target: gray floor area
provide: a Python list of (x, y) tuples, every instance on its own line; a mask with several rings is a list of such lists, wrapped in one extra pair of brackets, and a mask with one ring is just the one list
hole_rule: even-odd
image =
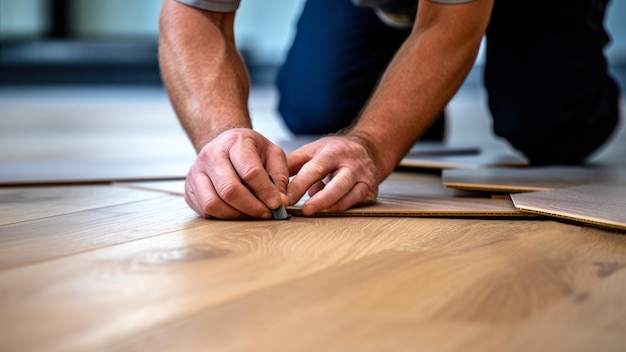
[[(56, 153), (58, 158), (69, 150), (84, 149), (98, 154), (98, 148), (106, 149), (108, 153), (132, 154), (133, 149), (152, 148), (153, 155), (165, 154), (171, 156), (182, 155), (186, 158), (193, 158), (193, 150), (177, 120), (164, 90), (159, 87), (87, 87), (68, 86), (64, 87), (40, 87), (0, 88), (0, 161), (15, 160), (21, 158), (39, 158)], [(482, 143), (500, 140), (491, 132), (491, 122), (486, 106), (486, 96), (481, 86), (470, 78), (448, 105), (448, 141), (466, 143)], [(251, 91), (250, 106), (254, 127), (272, 141), (278, 142), (292, 137), (275, 110), (278, 95), (272, 86), (255, 86)], [(623, 122), (613, 138), (592, 159), (601, 162), (608, 160), (626, 164), (626, 131)], [(126, 140), (121, 144), (111, 143), (115, 148), (93, 144), (93, 137), (108, 131), (111, 140)], [(622, 97), (622, 104), (626, 107), (626, 100)]]

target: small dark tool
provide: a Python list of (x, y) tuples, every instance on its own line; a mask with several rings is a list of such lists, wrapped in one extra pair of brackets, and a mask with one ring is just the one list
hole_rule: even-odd
[[(285, 206), (281, 203), (279, 207), (275, 209), (271, 209), (272, 217), (272, 219), (277, 220), (287, 220), (291, 218), (291, 216), (286, 210)], [(271, 174), (269, 177), (272, 183), (274, 184), (274, 182), (271, 176)]]

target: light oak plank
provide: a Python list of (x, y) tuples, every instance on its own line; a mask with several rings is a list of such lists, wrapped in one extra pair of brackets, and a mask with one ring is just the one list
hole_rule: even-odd
[(24, 187), (0, 188), (0, 225), (3, 225), (82, 211), (154, 198), (160, 195), (151, 192), (137, 191), (115, 188), (104, 185), (98, 186), (68, 186), (46, 187)]
[(626, 231), (626, 186), (606, 185), (595, 184), (564, 188), (547, 191), (511, 195), (516, 208), (522, 210), (543, 215), (566, 219), (598, 226)]
[[(287, 222), (265, 221), (206, 221), (206, 225), (45, 262), (0, 272), (0, 325), (8, 327), (0, 331), (0, 349), (38, 350), (43, 349), (91, 349), (90, 346), (119, 340), (164, 323), (174, 321), (208, 307), (263, 289), (398, 246), (402, 243), (430, 243), (435, 235), (439, 244), (452, 242), (454, 250), (505, 240), (510, 233), (505, 222), (493, 236), (473, 236), (482, 232), (468, 225), (475, 221), (376, 218), (365, 221), (355, 218), (320, 219), (314, 218), (295, 218)], [(474, 240), (465, 243), (455, 241), (463, 233)], [(458, 236), (438, 236), (451, 230), (452, 223)], [(72, 229), (73, 221), (67, 221), (67, 226)]]
[[(67, 192), (65, 200), (71, 204), (73, 196), (77, 207), (65, 209), (66, 214), (35, 220), (0, 226), (0, 270), (42, 261), (148, 237), (197, 226), (203, 225), (204, 221), (193, 212), (180, 197), (163, 196), (152, 192), (147, 192), (151, 199), (141, 200), (142, 192), (108, 187), (103, 188), (91, 188), (93, 197), (105, 195), (120, 195), (121, 201), (126, 193), (130, 193), (134, 200), (125, 204), (117, 204), (108, 199), (111, 205), (101, 202), (98, 208), (78, 212), (80, 206), (86, 208), (85, 201), (89, 199), (89, 193)], [(51, 196), (45, 191), (55, 189), (41, 189), (43, 193), (35, 192), (28, 204), (34, 213), (39, 209), (47, 210), (47, 206), (41, 206), (39, 200), (44, 196)], [(21, 192), (22, 197), (27, 197), (31, 192)], [(67, 209), (75, 209), (70, 214)], [(114, 190), (109, 193), (109, 188)], [(56, 206), (58, 202), (51, 205)]]
[[(315, 215), (320, 217), (329, 216), (388, 217), (528, 217), (532, 215), (524, 212), (523, 212), (514, 207), (510, 199), (472, 198), (413, 198), (409, 199), (403, 198), (383, 198), (379, 197), (374, 205), (356, 207), (343, 211), (335, 212), (323, 211)], [(301, 206), (293, 206), (286, 208), (292, 215), (302, 215), (302, 210)]]
[(517, 192), (540, 191), (596, 183), (626, 185), (626, 168), (618, 167), (583, 167), (549, 166), (547, 167), (510, 168), (493, 168), (458, 170), (444, 170), (442, 174), (442, 183), (448, 187), (467, 190), (513, 193)]
[[(290, 221), (206, 221), (207, 225), (5, 271), (0, 273), (0, 324), (7, 327), (0, 331), (0, 349), (39, 350), (92, 350), (97, 347), (108, 349), (136, 335), (188, 319), (197, 314), (278, 287), (278, 300), (268, 300), (248, 312), (252, 321), (260, 313), (271, 313), (279, 321), (277, 335), (286, 324), (297, 330), (282, 330), (300, 341), (322, 336), (323, 346), (332, 349), (334, 339), (344, 331), (361, 331), (360, 322), (373, 325), (363, 333), (392, 330), (406, 321), (382, 326), (381, 316), (412, 312), (429, 324), (440, 315), (449, 320), (499, 324), (503, 322), (519, 323), (568, 294), (567, 287), (585, 287), (598, 280), (587, 261), (609, 261), (623, 263), (626, 257), (626, 238), (595, 229), (583, 229), (553, 222), (374, 218), (367, 221), (356, 218), (295, 218)], [(215, 324), (231, 329), (250, 326), (236, 314)], [(302, 325), (292, 324), (292, 320), (313, 321), (320, 332), (311, 336)], [(257, 341), (255, 331), (239, 330), (250, 333), (249, 346), (263, 347), (265, 333)], [(300, 306), (300, 295), (310, 291), (313, 295), (304, 295), (319, 302)], [(344, 314), (352, 307), (374, 309), (363, 314)], [(511, 295), (515, 277), (522, 281), (520, 294)], [(481, 310), (497, 300), (506, 303), (505, 308)], [(317, 320), (307, 314), (321, 305), (323, 317)], [(388, 340), (382, 335), (372, 334), (373, 347)], [(360, 334), (350, 333), (342, 341), (355, 344)], [(218, 344), (229, 344), (228, 336), (223, 336)], [(168, 333), (167, 340), (176, 341), (177, 335)], [(416, 304), (415, 309), (407, 310), (405, 304)], [(205, 324), (201, 329), (214, 329), (222, 329)], [(342, 330), (342, 320), (350, 329)]]
[[(534, 346), (533, 350), (545, 350), (560, 346), (581, 352), (594, 345), (613, 350), (626, 342), (626, 335), (613, 325), (609, 326), (605, 322), (617, 322), (624, 314), (624, 309), (612, 310), (623, 300), (624, 276), (596, 296), (596, 301), (610, 300), (602, 306), (567, 305), (569, 325), (584, 333), (573, 339), (578, 345), (563, 342), (570, 333), (564, 325), (548, 329), (549, 321), (539, 324), (535, 318), (565, 302), (570, 302), (626, 266), (626, 244), (623, 237), (603, 235), (594, 231), (580, 231), (573, 233), (573, 244), (563, 240), (569, 236), (563, 232), (552, 231), (547, 233), (517, 234), (508, 240), (490, 246), (467, 248), (459, 252), (443, 252), (423, 250), (412, 252), (385, 251), (213, 307), (187, 319), (157, 328), (120, 343), (116, 348), (123, 350), (163, 349), (247, 351), (298, 350), (312, 346), (327, 351), (377, 351), (384, 350), (413, 351), (417, 350), (442, 351), (526, 350), (527, 345)], [(585, 243), (593, 250), (576, 256)], [(566, 311), (559, 307), (557, 315)]]

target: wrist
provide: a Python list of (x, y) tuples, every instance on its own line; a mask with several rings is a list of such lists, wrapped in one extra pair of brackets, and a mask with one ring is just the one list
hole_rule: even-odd
[(389, 172), (384, 162), (384, 158), (375, 141), (375, 137), (371, 134), (364, 131), (350, 130), (344, 132), (342, 136), (361, 145), (366, 151), (373, 163), (376, 168), (376, 176), (379, 184), (388, 176)]

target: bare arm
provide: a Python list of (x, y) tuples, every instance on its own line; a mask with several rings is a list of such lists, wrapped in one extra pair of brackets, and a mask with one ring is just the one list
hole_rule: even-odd
[(464, 4), (448, 5), (420, 0), (417, 20), (411, 35), (401, 48), (386, 71), (381, 81), (358, 122), (349, 134), (361, 137), (369, 143), (376, 156), (380, 176), (383, 180), (394, 168), (418, 137), (433, 123), (436, 116), (441, 112), (465, 79), (475, 60), (483, 34), (489, 21), (493, 0), (481, 0)]
[[(271, 218), (270, 209), (275, 209), (282, 203), (286, 203), (286, 188), (289, 179), (286, 158), (283, 151), (258, 133), (252, 130), (248, 110), (249, 81), (245, 67), (235, 45), (233, 30), (234, 13), (214, 13), (183, 5), (172, 0), (164, 0), (160, 20), (160, 34), (159, 57), (163, 79), (176, 113), (198, 153), (198, 157), (187, 176), (185, 186), (185, 198), (190, 207), (203, 217), (227, 219), (254, 217), (259, 218)], [(269, 175), (277, 184), (271, 183)]]
[[(297, 174), (290, 185), (288, 193), (291, 200), (296, 199), (309, 188), (316, 194), (303, 206), (303, 213), (310, 214), (326, 209), (335, 211), (345, 209), (355, 204), (373, 202), (377, 195), (377, 187), (392, 171), (411, 146), (432, 123), (461, 85), (473, 64), (490, 17), (494, 0), (479, 0), (467, 3), (446, 5), (423, 0), (419, 2), (418, 16), (412, 33), (395, 56), (357, 122), (343, 137), (334, 137), (298, 150), (288, 156), (290, 171)], [(323, 184), (317, 181), (323, 178), (329, 175), (330, 182)]]
[(235, 127), (251, 127), (247, 105), (249, 86), (247, 72), (235, 45), (233, 29), (235, 13), (217, 13), (199, 10), (170, 0), (164, 0), (160, 21), (160, 34), (159, 57), (162, 76), (174, 108), (197, 151), (213, 138), (225, 130)]

